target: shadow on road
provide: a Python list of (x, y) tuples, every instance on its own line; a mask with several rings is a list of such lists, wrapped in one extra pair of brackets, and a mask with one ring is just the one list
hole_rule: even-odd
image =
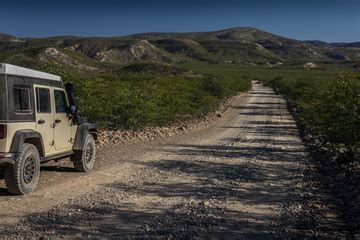
[(60, 172), (58, 173), (63, 172), (79, 172), (77, 171), (72, 167), (58, 166), (41, 166), (41, 172)]
[[(304, 178), (305, 162), (308, 157), (298, 136), (296, 125), (287, 112), (284, 102), (276, 99), (283, 99), (270, 91), (251, 91), (248, 97), (256, 97), (255, 101), (245, 106), (234, 107), (240, 115), (248, 116), (245, 122), (225, 124), (217, 129), (233, 129), (233, 134), (212, 140), (211, 144), (187, 143), (165, 145), (163, 149), (165, 157), (151, 161), (137, 160), (130, 163), (139, 165), (143, 170), (134, 181), (130, 180), (105, 185), (102, 191), (86, 197), (87, 201), (77, 200), (46, 213), (30, 215), (27, 219), (28, 227), (35, 231), (44, 232), (48, 235), (62, 235), (80, 237), (116, 238), (121, 236), (148, 238), (184, 238), (188, 239), (196, 237), (258, 239), (291, 238), (305, 235), (319, 219), (312, 219), (312, 213), (299, 208), (305, 199), (297, 189)], [(47, 167), (43, 171), (65, 171), (70, 170)], [(321, 233), (332, 232), (329, 228), (322, 228)], [(261, 103), (259, 99), (267, 100)]]
[[(145, 208), (135, 204), (110, 204), (104, 199), (90, 207), (85, 204), (72, 204), (66, 207), (66, 211), (56, 211), (40, 218), (36, 216), (30, 216), (31, 227), (41, 232), (46, 225), (46, 231), (58, 234), (81, 234), (81, 236), (104, 237), (115, 237), (125, 235), (148, 237), (168, 237), (187, 238), (209, 236), (219, 236), (232, 238), (238, 236), (254, 238), (271, 239), (279, 228), (275, 219), (270, 219), (268, 210), (258, 211), (259, 206), (275, 206), (280, 204), (288, 194), (288, 185), (301, 169), (294, 167), (294, 163), (303, 157), (298, 148), (299, 142), (289, 139), (297, 136), (297, 129), (293, 124), (287, 123), (283, 124), (270, 121), (255, 121), (250, 121), (244, 126), (226, 126), (222, 128), (232, 128), (237, 129), (237, 136), (220, 139), (219, 144), (210, 145), (194, 144), (184, 144), (168, 145), (164, 147), (169, 157), (155, 161), (131, 161), (145, 168), (171, 176), (175, 175), (194, 180), (192, 181), (157, 181), (147, 180), (143, 183), (123, 182), (109, 184), (104, 187), (115, 195), (123, 193), (130, 193), (140, 198), (150, 196), (155, 196), (164, 199), (183, 199), (179, 203), (165, 208), (155, 203), (149, 203)], [(233, 202), (234, 206), (225, 208), (224, 202)], [(241, 138), (242, 133), (253, 137), (248, 139)], [(261, 107), (247, 109), (253, 111), (261, 111)], [(44, 168), (48, 171), (60, 170), (56, 168)], [(267, 114), (274, 116), (271, 112)]]

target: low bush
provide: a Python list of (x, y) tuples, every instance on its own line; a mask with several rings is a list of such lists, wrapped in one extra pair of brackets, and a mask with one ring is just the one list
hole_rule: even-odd
[(340, 77), (326, 88), (319, 92), (318, 96), (311, 106), (309, 110), (305, 109), (310, 112), (308, 117), (312, 124), (327, 135), (329, 141), (336, 143), (343, 143), (347, 145), (353, 145), (360, 140), (360, 85), (353, 75), (347, 75)]
[[(156, 66), (153, 64), (136, 64), (124, 70), (123, 74), (114, 75), (104, 74), (95, 76), (58, 71), (53, 70), (52, 72), (59, 74), (63, 77), (66, 82), (75, 82), (77, 86), (77, 92), (79, 107), (83, 115), (88, 116), (91, 120), (104, 127), (127, 129), (137, 129), (149, 126), (163, 126), (175, 122), (190, 118), (203, 116), (209, 112), (215, 110), (221, 101), (230, 96), (242, 91), (246, 91), (251, 87), (251, 83), (249, 79), (244, 79), (240, 76), (240, 72), (230, 74), (225, 71), (217, 74), (197, 74), (187, 75), (188, 69), (181, 75), (179, 68), (175, 68), (176, 76), (169, 66)], [(145, 69), (152, 69), (151, 72), (141, 72)], [(130, 72), (129, 68), (135, 73)]]
[(352, 147), (359, 144), (360, 140), (360, 83), (357, 73), (341, 74), (336, 80), (330, 80), (325, 78), (321, 79), (307, 79), (300, 77), (287, 78), (279, 77), (264, 81), (276, 89), (281, 93), (287, 95), (298, 112), (304, 123), (319, 132), (323, 133), (328, 141), (335, 145), (340, 145)]

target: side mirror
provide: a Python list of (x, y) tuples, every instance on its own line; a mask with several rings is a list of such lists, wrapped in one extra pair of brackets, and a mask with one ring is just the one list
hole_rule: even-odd
[(76, 112), (76, 106), (74, 105), (70, 105), (68, 112), (70, 115), (74, 115)]
[(71, 83), (67, 83), (65, 86), (69, 101), (70, 105), (68, 109), (69, 118), (70, 116), (73, 120), (76, 117), (77, 113), (76, 101), (75, 96), (75, 85)]

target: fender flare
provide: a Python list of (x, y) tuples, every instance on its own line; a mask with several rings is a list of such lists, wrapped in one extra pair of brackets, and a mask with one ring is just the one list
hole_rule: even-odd
[(39, 141), (37, 145), (39, 146), (36, 146), (39, 152), (40, 157), (44, 157), (44, 147), (43, 140), (40, 133), (37, 132), (33, 130), (19, 130), (17, 131), (16, 131), (13, 137), (12, 143), (10, 148), (10, 152), (13, 153), (18, 153), (21, 151), (20, 150), (27, 139), (35, 139)]
[(95, 125), (91, 123), (83, 123), (78, 126), (75, 136), (75, 138), (73, 146), (73, 150), (77, 151), (81, 151), (85, 142), (86, 137), (89, 133), (93, 135), (95, 140), (97, 139), (97, 129)]

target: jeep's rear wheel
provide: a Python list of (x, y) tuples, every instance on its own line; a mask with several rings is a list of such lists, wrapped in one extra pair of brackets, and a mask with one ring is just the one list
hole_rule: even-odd
[(87, 135), (87, 136), (82, 150), (80, 151), (75, 152), (71, 159), (73, 162), (74, 168), (78, 171), (84, 172), (88, 172), (92, 170), (94, 166), (96, 153), (96, 149), (94, 137), (90, 134)]
[(9, 193), (20, 195), (26, 194), (34, 191), (37, 186), (40, 174), (40, 157), (37, 149), (34, 145), (25, 143), (21, 148), (20, 153), (16, 159), (15, 164), (13, 164), (6, 166), (4, 174), (6, 186)]

